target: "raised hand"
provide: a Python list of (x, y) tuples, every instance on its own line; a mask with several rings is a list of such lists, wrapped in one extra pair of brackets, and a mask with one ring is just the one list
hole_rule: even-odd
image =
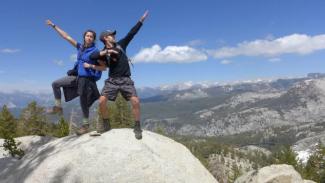
[(145, 19), (146, 19), (149, 13), (149, 12), (150, 11), (146, 10), (142, 17), (141, 17), (139, 21), (143, 23)]
[(55, 31), (59, 33), (60, 36), (66, 40), (75, 47), (77, 47), (77, 42), (65, 32), (60, 28), (54, 24), (51, 20), (47, 19), (46, 22), (46, 24), (52, 27)]
[(49, 20), (46, 20), (46, 24), (50, 26), (53, 26), (54, 24), (51, 20), (47, 19)]

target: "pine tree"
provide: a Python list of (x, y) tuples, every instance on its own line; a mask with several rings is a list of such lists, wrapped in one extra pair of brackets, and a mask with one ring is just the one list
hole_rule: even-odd
[(18, 144), (15, 140), (10, 134), (5, 133), (4, 142), (3, 146), (5, 151), (8, 151), (9, 153), (12, 157), (17, 157), (17, 155), (19, 159), (23, 157), (25, 153), (24, 152), (22, 149), (18, 148), (19, 144), (20, 146), (20, 141)]
[(58, 125), (58, 132), (57, 136), (59, 137), (63, 137), (68, 136), (70, 131), (69, 126), (69, 125), (65, 120), (63, 117), (61, 117), (59, 122)]
[(316, 166), (317, 162), (316, 163), (317, 159), (316, 156), (312, 155), (311, 155), (308, 160), (306, 164), (305, 171), (304, 169), (303, 177), (308, 179), (315, 180), (317, 179), (316, 168), (317, 170)]
[(119, 93), (116, 100), (113, 104), (114, 105), (109, 105), (108, 111), (109, 113), (109, 117), (111, 122), (112, 128), (129, 128), (133, 126), (133, 119), (130, 107), (127, 101), (122, 97), (120, 93)]
[(298, 163), (296, 157), (297, 156), (295, 152), (289, 147), (291, 146), (283, 146), (280, 150), (279, 152), (275, 153), (276, 162), (274, 163), (281, 164), (286, 164), (291, 165), (295, 168), (297, 169), (298, 165)]
[(319, 182), (321, 183), (325, 183), (325, 171), (323, 170), (320, 174), (320, 181)]
[(0, 137), (3, 138), (4, 138), (9, 135), (13, 137), (16, 137), (17, 125), (16, 119), (14, 117), (10, 112), (7, 107), (8, 106), (4, 105), (0, 114)]
[(4, 105), (0, 114), (0, 137), (4, 138), (4, 142), (3, 147), (5, 151), (8, 151), (11, 156), (14, 157), (18, 156), (18, 158), (20, 158), (24, 155), (24, 151), (19, 148), (18, 147), (20, 143), (17, 143), (14, 138), (16, 135), (17, 124), (15, 119), (8, 109), (6, 105)]
[(43, 107), (38, 106), (36, 102), (32, 101), (22, 112), (19, 121), (19, 131), (20, 135), (37, 135), (44, 136), (48, 133), (49, 129), (48, 130), (49, 126), (46, 119), (45, 110)]
[(313, 180), (317, 182), (325, 183), (325, 148), (320, 141), (319, 143), (318, 141), (318, 145), (316, 146), (316, 150), (309, 158), (307, 162), (303, 176), (304, 178)]

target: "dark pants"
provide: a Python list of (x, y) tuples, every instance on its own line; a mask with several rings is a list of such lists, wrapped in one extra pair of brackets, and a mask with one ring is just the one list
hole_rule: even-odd
[(100, 95), (97, 87), (96, 82), (94, 79), (85, 77), (79, 77), (78, 80), (78, 92), (80, 99), (80, 103), (82, 110), (84, 119), (85, 118), (89, 118), (89, 110), (92, 104), (98, 99)]
[[(71, 76), (66, 76), (64, 77), (59, 79), (53, 82), (52, 85), (55, 98), (56, 99), (61, 99), (61, 87), (68, 89), (70, 88), (72, 89), (68, 91), (72, 93), (76, 93), (78, 94), (73, 94), (71, 95), (77, 97), (79, 94), (80, 100), (80, 105), (83, 113), (83, 117), (85, 118), (89, 118), (89, 110), (92, 104), (98, 99), (100, 95), (95, 80), (91, 78)], [(79, 84), (76, 84), (76, 80), (77, 82)]]
[(77, 76), (67, 76), (63, 77), (59, 79), (54, 81), (52, 84), (53, 91), (55, 99), (61, 99), (61, 87), (71, 87), (75, 86), (75, 81), (76, 83)]

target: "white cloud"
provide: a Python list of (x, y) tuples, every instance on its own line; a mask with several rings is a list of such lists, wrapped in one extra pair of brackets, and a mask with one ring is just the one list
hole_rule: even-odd
[(280, 62), (282, 60), (279, 58), (271, 58), (267, 60), (270, 62)]
[(219, 63), (226, 65), (227, 64), (231, 64), (233, 62), (229, 60), (223, 60)]
[(74, 54), (70, 55), (70, 60), (74, 62), (77, 61), (77, 54)]
[(54, 60), (53, 63), (59, 66), (63, 66), (64, 64), (65, 63), (61, 60)]
[(219, 49), (213, 50), (209, 50), (208, 53), (212, 56), (216, 58), (228, 58), (238, 56), (268, 56), (266, 57), (278, 56), (284, 54), (309, 54), (319, 50), (325, 49), (325, 34), (318, 35), (314, 36), (310, 36), (303, 34), (294, 34), (286, 36), (275, 39), (271, 39), (270, 35), (267, 39), (254, 40), (249, 42), (247, 41), (240, 43), (235, 47), (223, 47)]
[(207, 55), (203, 52), (189, 46), (168, 46), (163, 49), (158, 45), (156, 44), (149, 48), (145, 48), (141, 49), (139, 53), (138, 53), (133, 57), (133, 61), (136, 63), (142, 62), (147, 63), (172, 63), (170, 62), (177, 63), (189, 63), (203, 61), (208, 59)]
[(0, 52), (3, 53), (15, 53), (20, 51), (21, 50), (17, 49), (3, 48), (5, 49), (1, 49)]

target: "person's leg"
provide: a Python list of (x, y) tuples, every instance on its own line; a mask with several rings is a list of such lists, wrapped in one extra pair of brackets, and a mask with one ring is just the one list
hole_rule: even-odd
[(115, 84), (114, 79), (110, 79), (110, 78), (105, 81), (105, 84), (102, 90), (101, 95), (99, 99), (99, 106), (102, 119), (102, 121), (100, 122), (98, 122), (98, 127), (97, 131), (100, 133), (103, 133), (110, 130), (111, 128), (110, 124), (108, 111), (107, 106), (107, 102), (108, 100), (115, 101), (116, 98), (118, 93), (118, 86)]
[(83, 124), (85, 125), (89, 125), (89, 109), (87, 101), (87, 93), (82, 93), (84, 94), (80, 95), (80, 105), (82, 110), (83, 116)]
[(88, 78), (80, 77), (78, 80), (78, 93), (80, 101), (80, 105), (82, 110), (83, 116), (83, 124), (85, 125), (89, 125), (89, 124), (88, 120), (89, 116), (88, 100), (88, 96), (90, 84), (90, 82)]
[(101, 121), (98, 121), (97, 128), (97, 132), (101, 134), (102, 133), (109, 131), (111, 128), (110, 124), (108, 111), (107, 106), (107, 101), (108, 101), (106, 97), (104, 96), (100, 96), (99, 101), (99, 105), (100, 113), (102, 118)]
[(72, 86), (74, 85), (76, 80), (76, 76), (66, 76), (64, 77), (54, 81), (52, 84), (53, 91), (55, 99), (55, 105), (54, 105), (52, 110), (49, 111), (49, 113), (62, 113), (61, 96), (61, 87), (67, 87)]
[(134, 82), (129, 78), (125, 78), (125, 82), (124, 83), (121, 87), (121, 93), (122, 95), (126, 100), (131, 102), (133, 115), (135, 120), (134, 131), (136, 139), (138, 139), (138, 140), (142, 138), (142, 132), (140, 122), (140, 102), (138, 97), (137, 96), (136, 90), (134, 86)]
[(142, 140), (142, 133), (140, 121), (140, 102), (138, 97), (137, 96), (134, 96), (130, 97), (130, 100), (132, 105), (132, 109), (135, 120), (134, 131), (136, 139), (140, 140), (141, 138)]
[(78, 92), (80, 101), (80, 105), (82, 110), (83, 116), (82, 125), (76, 132), (77, 135), (81, 135), (87, 133), (89, 130), (89, 110), (87, 101), (88, 89), (88, 82), (87, 78), (82, 78), (82, 77), (78, 79)]
[(136, 96), (132, 96), (131, 98), (130, 96), (130, 101), (132, 106), (132, 110), (135, 121), (138, 122), (140, 121), (140, 102), (138, 97)]
[(68, 87), (73, 85), (76, 79), (76, 76), (67, 76), (63, 77), (54, 81), (53, 81), (52, 85), (54, 96), (56, 100), (60, 100), (61, 102), (61, 87)]
[(102, 118), (104, 119), (108, 119), (109, 115), (108, 117), (109, 113), (108, 115), (107, 102), (108, 101), (107, 98), (104, 96), (100, 96), (99, 101), (99, 107), (101, 115)]

